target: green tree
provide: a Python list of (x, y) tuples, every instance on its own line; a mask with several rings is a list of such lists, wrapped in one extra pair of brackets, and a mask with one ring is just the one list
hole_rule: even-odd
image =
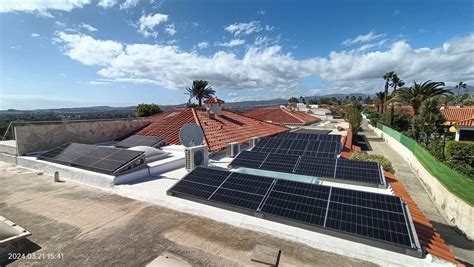
[(306, 100), (305, 99), (303, 96), (300, 96), (300, 103), (306, 104)]
[(456, 101), (455, 99), (456, 104), (460, 104), (466, 99), (464, 98), (463, 100), (463, 96), (460, 95), (462, 89), (466, 89), (467, 85), (467, 84), (462, 81), (460, 81), (455, 87), (456, 90), (457, 88), (457, 92)]
[(292, 97), (288, 99), (288, 103), (299, 103), (299, 101), (296, 97)]
[(452, 93), (444, 88), (445, 85), (444, 82), (433, 82), (430, 80), (420, 83), (414, 81), (412, 87), (405, 87), (401, 88), (396, 92), (394, 100), (402, 102), (412, 106), (415, 115), (419, 114), (420, 108), (423, 102), (428, 99), (438, 96), (442, 96), (447, 95)]
[(384, 92), (380, 91), (382, 92), (378, 92), (375, 94), (375, 98), (374, 101), (377, 106), (377, 111), (383, 114), (383, 109), (385, 101), (385, 92)]
[(199, 107), (203, 106), (202, 105), (202, 100), (211, 98), (215, 94), (215, 90), (212, 89), (212, 88), (207, 81), (199, 80), (194, 80), (193, 83), (192, 87), (188, 87), (186, 90), (190, 97), (189, 99), (195, 98), (198, 102)]
[(415, 131), (413, 135), (418, 142), (423, 143), (427, 146), (434, 140), (439, 140), (444, 133), (444, 125), (445, 119), (438, 106), (437, 99), (431, 98), (424, 101), (420, 109), (420, 113), (414, 117), (414, 127)]
[(459, 98), (461, 90), (461, 89), (465, 89), (467, 85), (462, 81), (460, 81), (455, 87), (456, 90), (457, 88), (457, 95)]
[(141, 103), (143, 104), (138, 104), (135, 109), (135, 113), (137, 117), (145, 117), (160, 113), (162, 112), (160, 106), (156, 104), (147, 104)]
[[(394, 74), (394, 71), (390, 71), (392, 72), (388, 72), (383, 75), (383, 79), (385, 80), (384, 89), (384, 96), (385, 98), (383, 102), (384, 104), (387, 103), (388, 97), (388, 90), (390, 83), (391, 80)], [(385, 112), (385, 106), (381, 107), (383, 108)], [(383, 113), (382, 111), (381, 113)]]
[(352, 132), (353, 138), (356, 136), (361, 126), (362, 120), (361, 110), (356, 107), (357, 106), (350, 105), (346, 105), (344, 108), (345, 118), (352, 126)]
[(397, 88), (399, 88), (405, 85), (405, 82), (399, 78), (397, 74), (395, 73), (394, 72), (391, 78), (390, 87), (394, 88), (393, 89), (391, 96), (391, 99), (394, 101), (388, 101), (391, 102), (390, 124), (391, 127), (393, 127), (394, 123), (394, 111), (395, 101), (393, 100), (397, 100), (394, 97), (396, 93)]

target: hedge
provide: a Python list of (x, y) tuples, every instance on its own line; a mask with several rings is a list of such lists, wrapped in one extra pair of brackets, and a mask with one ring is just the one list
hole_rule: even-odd
[(446, 145), (445, 150), (445, 154), (446, 162), (453, 168), (469, 176), (469, 178), (474, 179), (474, 142), (470, 141), (449, 141)]

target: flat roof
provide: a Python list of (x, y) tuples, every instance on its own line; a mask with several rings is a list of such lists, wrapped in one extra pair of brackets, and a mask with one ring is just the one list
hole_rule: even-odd
[[(19, 252), (40, 255), (54, 253), (62, 258), (28, 259), (17, 260), (14, 264), (23, 265), (35, 264), (48, 265), (85, 265), (108, 266), (112, 265), (143, 266), (160, 256), (165, 256), (185, 265), (200, 266), (229, 266), (252, 265), (251, 261), (253, 250), (258, 244), (279, 248), (282, 252), (280, 259), (281, 265), (298, 266), (305, 264), (336, 266), (348, 265), (355, 266), (376, 266), (373, 263), (313, 248), (307, 245), (277, 237), (271, 234), (246, 227), (237, 227), (201, 216), (196, 216), (174, 209), (148, 203), (156, 200), (138, 201), (96, 188), (86, 186), (73, 182), (55, 183), (51, 177), (29, 170), (0, 162), (0, 195), (0, 212), (16, 223), (30, 230), (32, 234)], [(134, 185), (116, 187), (123, 195), (132, 190), (136, 195), (145, 187), (158, 183), (171, 184), (175, 181), (165, 178)], [(188, 206), (186, 202), (182, 202), (178, 205)], [(143, 198), (152, 197), (148, 192)], [(0, 260), (0, 265), (9, 264)]]

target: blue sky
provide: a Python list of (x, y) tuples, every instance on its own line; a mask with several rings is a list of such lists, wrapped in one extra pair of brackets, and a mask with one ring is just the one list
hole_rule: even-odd
[(185, 87), (190, 85), (193, 79), (207, 79), (217, 92), (218, 97), (228, 101), (267, 99), (282, 97), (380, 91), (383, 86), (382, 73), (394, 70), (407, 82), (430, 79), (445, 82), (449, 85), (461, 80), (471, 85), (474, 81), (474, 9), (472, 1), (224, 1), (92, 0), (21, 1), (3, 0), (0, 5), (0, 27), (1, 31), (0, 70), (1, 86), (0, 109), (16, 108), (25, 109), (105, 105), (114, 106), (127, 106), (142, 103), (174, 104), (186, 102)]

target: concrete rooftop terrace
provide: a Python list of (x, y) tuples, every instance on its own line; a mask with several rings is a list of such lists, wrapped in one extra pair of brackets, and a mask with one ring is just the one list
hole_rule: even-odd
[[(181, 266), (265, 266), (251, 261), (253, 249), (258, 244), (276, 247), (282, 251), (280, 262), (280, 266), (373, 266), (373, 263), (315, 249), (301, 243), (290, 241), (260, 232), (236, 227), (219, 222), (120, 196), (110, 192), (68, 181), (54, 184), (52, 177), (40, 175), (36, 172), (0, 162), (0, 190), (0, 213), (33, 233), (25, 243), (26, 249), (21, 252), (41, 254), (52, 253), (63, 253), (63, 259), (19, 260), (12, 262), (11, 266), (39, 265), (58, 266), (133, 266), (146, 265), (159, 256), (167, 257)], [(172, 184), (174, 180), (167, 180)]]

